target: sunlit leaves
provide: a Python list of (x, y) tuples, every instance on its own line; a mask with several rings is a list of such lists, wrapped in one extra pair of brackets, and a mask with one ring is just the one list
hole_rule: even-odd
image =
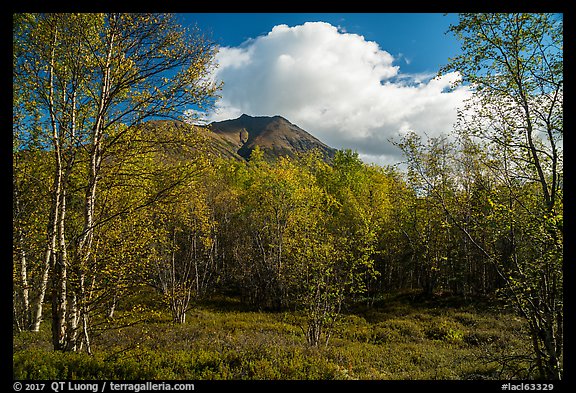
[[(442, 210), (498, 273), (504, 287), (501, 292), (528, 322), (533, 343), (533, 361), (541, 378), (560, 379), (562, 374), (563, 331), (562, 327), (563, 303), (560, 294), (563, 286), (561, 245), (563, 241), (562, 220), (557, 220), (563, 210), (562, 193), (563, 160), (562, 137), (563, 88), (562, 15), (512, 13), (508, 14), (460, 14), (459, 23), (449, 28), (462, 42), (462, 54), (453, 59), (442, 71), (460, 71), (463, 83), (470, 83), (475, 92), (466, 110), (461, 113), (456, 131), (463, 144), (447, 156), (436, 149), (438, 140), (432, 139), (426, 144), (408, 136), (402, 144), (414, 177), (425, 184), (423, 197), (431, 197), (439, 203)], [(436, 167), (432, 165), (437, 157), (447, 157), (452, 164)], [(436, 180), (449, 174), (450, 182), (439, 182), (447, 187), (438, 190)], [(466, 162), (464, 176), (454, 171), (459, 162)]]
[[(47, 226), (45, 272), (51, 271), (53, 281), (60, 284), (53, 295), (58, 315), (55, 325), (55, 349), (65, 348), (76, 351), (79, 330), (75, 325), (81, 314), (85, 322), (90, 310), (90, 295), (84, 286), (89, 281), (94, 287), (103, 278), (90, 273), (89, 266), (106, 266), (102, 271), (106, 274), (117, 273), (118, 281), (128, 276), (116, 261), (131, 247), (136, 251), (125, 259), (133, 264), (143, 253), (139, 239), (122, 238), (122, 233), (111, 230), (108, 237), (98, 231), (119, 219), (125, 224), (139, 217), (134, 215), (145, 207), (175, 196), (169, 194), (178, 185), (183, 184), (198, 171), (201, 163), (190, 160), (167, 162), (158, 169), (148, 165), (156, 158), (146, 150), (154, 144), (139, 143), (142, 136), (134, 126), (151, 117), (177, 117), (191, 106), (210, 105), (219, 86), (206, 78), (214, 65), (215, 45), (198, 33), (191, 34), (176, 23), (174, 15), (161, 14), (45, 13), (15, 15), (13, 35), (14, 149), (43, 149), (52, 153), (53, 166), (49, 221)], [(185, 155), (194, 149), (199, 150), (201, 144), (189, 141), (177, 149)], [(88, 327), (85, 323), (82, 333), (89, 352)], [(131, 186), (137, 190), (129, 197), (124, 193)], [(98, 247), (106, 255), (99, 261), (96, 251)], [(57, 260), (61, 268), (48, 270)], [(77, 314), (64, 321), (66, 312)], [(104, 296), (110, 285), (105, 288), (98, 296)], [(141, 163), (133, 160), (140, 155)]]
[(452, 59), (441, 71), (458, 71), (462, 76), (462, 82), (471, 84), (475, 91), (466, 111), (461, 113), (458, 127), (461, 131), (485, 140), (488, 148), (500, 153), (499, 161), (507, 163), (506, 176), (513, 180), (535, 180), (540, 183), (544, 202), (548, 209), (553, 209), (563, 173), (563, 59), (562, 14), (497, 13), (493, 14), (461, 14), (459, 23), (449, 28), (462, 42), (462, 54)]

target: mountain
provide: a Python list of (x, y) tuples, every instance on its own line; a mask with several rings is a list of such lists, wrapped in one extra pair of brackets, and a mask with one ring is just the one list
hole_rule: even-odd
[[(199, 133), (201, 137), (206, 143), (208, 150), (212, 153), (223, 157), (241, 160), (248, 160), (255, 147), (259, 146), (263, 153), (264, 159), (273, 160), (281, 156), (293, 157), (301, 153), (305, 153), (313, 149), (319, 150), (324, 160), (328, 162), (334, 157), (336, 150), (328, 146), (307, 132), (280, 116), (266, 117), (254, 117), (243, 114), (239, 118), (217, 122), (213, 122), (205, 126), (193, 126), (180, 121), (168, 120), (151, 120), (142, 125), (143, 129), (157, 138), (166, 139), (172, 133), (180, 134), (194, 132)], [(173, 149), (174, 145), (163, 141), (163, 149)], [(181, 155), (175, 150), (169, 154), (175, 156)]]
[(334, 157), (336, 150), (328, 146), (304, 130), (280, 116), (266, 117), (254, 117), (244, 114), (236, 119), (210, 123), (207, 127), (218, 140), (226, 141), (232, 150), (243, 159), (248, 160), (254, 148), (258, 145), (267, 159), (274, 159), (281, 156), (288, 156), (292, 157), (300, 153), (304, 153), (314, 149), (319, 150), (325, 160), (329, 161)]

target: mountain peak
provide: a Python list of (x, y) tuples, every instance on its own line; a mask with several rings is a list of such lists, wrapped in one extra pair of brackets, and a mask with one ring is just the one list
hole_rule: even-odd
[(335, 149), (331, 148), (304, 130), (279, 115), (271, 116), (252, 116), (243, 113), (239, 118), (217, 122), (212, 122), (208, 127), (216, 134), (237, 149), (236, 153), (245, 159), (249, 159), (251, 152), (257, 145), (263, 150), (265, 158), (272, 159), (282, 156), (288, 156), (292, 157), (299, 153), (307, 152), (313, 149), (318, 149), (327, 161), (331, 160), (335, 153)]
[(283, 117), (279, 115), (269, 116), (253, 116), (245, 114), (242, 114), (239, 118), (235, 119), (227, 120), (228, 121), (250, 122), (250, 124), (266, 124), (271, 122), (278, 121), (284, 122), (288, 124), (293, 124)]
[(279, 115), (269, 116), (254, 116), (243, 113), (238, 119), (273, 119), (277, 118), (281, 119), (286, 120), (286, 119)]

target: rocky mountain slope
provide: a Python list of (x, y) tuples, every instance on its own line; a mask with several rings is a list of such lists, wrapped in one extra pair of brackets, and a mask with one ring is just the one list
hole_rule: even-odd
[(304, 130), (280, 116), (268, 117), (253, 117), (244, 114), (238, 118), (209, 124), (207, 128), (219, 138), (229, 143), (231, 148), (244, 159), (248, 159), (253, 149), (258, 145), (264, 153), (265, 158), (273, 159), (280, 156), (288, 156), (292, 157), (299, 153), (303, 153), (317, 148), (326, 160), (333, 158), (336, 150), (328, 146)]
[(180, 133), (195, 132), (200, 134), (201, 139), (205, 141), (208, 151), (219, 156), (241, 160), (248, 160), (255, 147), (259, 146), (263, 153), (264, 159), (273, 160), (281, 156), (293, 157), (301, 153), (305, 153), (313, 149), (317, 149), (328, 163), (334, 157), (336, 150), (328, 146), (307, 132), (280, 116), (266, 117), (252, 117), (245, 114), (236, 119), (214, 122), (204, 126), (193, 126), (180, 121), (168, 120), (155, 120), (146, 122), (141, 127), (157, 136), (164, 135), (161, 139), (167, 137), (173, 132)]

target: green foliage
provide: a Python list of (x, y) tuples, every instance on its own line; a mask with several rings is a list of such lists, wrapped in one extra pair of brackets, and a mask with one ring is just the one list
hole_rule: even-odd
[(474, 93), (456, 128), (459, 134), (469, 138), (489, 153), (482, 163), (492, 181), (483, 196), (489, 205), (485, 217), (490, 229), (490, 240), (468, 232), (475, 244), (496, 267), (505, 285), (502, 292), (509, 301), (530, 324), (530, 334), (533, 340), (533, 360), (542, 378), (562, 379), (563, 327), (563, 301), (560, 295), (563, 285), (562, 263), (563, 257), (558, 247), (563, 241), (562, 223), (550, 217), (557, 217), (563, 210), (562, 194), (563, 186), (563, 22), (562, 14), (513, 13), (478, 14), (460, 14), (459, 23), (450, 26), (450, 31), (461, 41), (462, 53), (451, 60), (441, 72), (458, 71), (463, 81), (472, 84)]
[[(504, 367), (500, 362), (504, 355), (521, 354), (529, 344), (526, 336), (517, 335), (526, 326), (511, 314), (481, 311), (471, 306), (448, 306), (441, 308), (410, 301), (398, 296), (388, 299), (389, 308), (377, 308), (345, 315), (340, 319), (329, 347), (309, 347), (303, 339), (304, 335), (299, 325), (304, 320), (298, 313), (225, 310), (236, 307), (229, 299), (196, 307), (189, 315), (184, 324), (172, 324), (168, 313), (158, 320), (145, 310), (141, 312), (149, 316), (148, 322), (106, 332), (94, 338), (94, 354), (51, 352), (48, 344), (48, 334), (40, 341), (26, 331), (15, 336), (15, 349), (13, 361), (15, 379), (177, 379), (290, 379), (307, 380), (344, 379), (465, 379), (474, 378), (491, 379), (529, 377), (529, 364), (511, 363)], [(120, 308), (117, 312), (120, 319), (125, 312)]]
[(426, 336), (431, 339), (436, 340), (440, 340), (449, 342), (456, 343), (462, 342), (464, 334), (461, 330), (459, 330), (455, 324), (445, 321), (443, 321), (438, 324), (434, 324), (426, 329)]
[[(167, 139), (147, 144), (137, 125), (152, 117), (176, 117), (192, 106), (202, 109), (212, 106), (218, 84), (206, 77), (214, 67), (215, 46), (198, 33), (192, 34), (177, 23), (174, 15), (165, 14), (93, 13), (43, 13), (14, 15), (13, 43), (15, 48), (13, 59), (14, 150), (17, 155), (29, 155), (40, 150), (47, 157), (52, 168), (31, 183), (44, 180), (48, 191), (35, 196), (35, 206), (46, 206), (44, 236), (24, 236), (27, 222), (14, 222), (19, 234), (14, 259), (19, 258), (15, 310), (20, 328), (36, 330), (42, 318), (42, 308), (49, 281), (52, 281), (54, 348), (75, 351), (83, 345), (89, 353), (89, 313), (102, 312), (112, 296), (111, 316), (117, 298), (138, 280), (143, 281), (134, 271), (144, 271), (153, 237), (146, 229), (150, 217), (135, 216), (135, 212), (160, 200), (197, 170), (199, 164), (185, 154), (198, 150), (199, 144), (178, 140), (178, 130), (159, 134)], [(153, 151), (178, 153), (182, 158), (153, 162)], [(30, 178), (15, 183), (17, 194), (28, 191)], [(108, 233), (101, 231), (118, 218), (125, 220)], [(36, 248), (44, 249), (44, 256), (39, 270)], [(142, 230), (143, 236), (136, 238), (126, 234), (132, 229)], [(36, 283), (39, 293), (31, 298), (28, 286)], [(123, 192), (132, 187), (137, 190), (132, 196)], [(33, 257), (30, 265), (27, 253)]]
[[(257, 145), (247, 163), (214, 158), (197, 128), (180, 122), (141, 122), (151, 116), (174, 116), (186, 109), (211, 107), (218, 86), (205, 77), (213, 67), (215, 47), (201, 35), (191, 35), (175, 23), (173, 14), (14, 14), (13, 47), (14, 244), (13, 249), (14, 310), (16, 330), (27, 330), (41, 321), (45, 293), (49, 287), (55, 300), (54, 347), (89, 348), (89, 334), (95, 334), (96, 356), (45, 352), (46, 323), (35, 338), (21, 331), (15, 343), (15, 375), (24, 378), (269, 378), (453, 378), (494, 374), (497, 367), (513, 371), (509, 376), (560, 378), (562, 372), (563, 264), (563, 119), (562, 22), (547, 14), (463, 14), (451, 30), (462, 42), (462, 52), (442, 72), (458, 71), (473, 87), (474, 97), (460, 119), (455, 140), (442, 136), (425, 140), (410, 132), (399, 144), (407, 157), (407, 172), (367, 165), (351, 150), (339, 151), (328, 165), (317, 152), (269, 161)], [(469, 297), (499, 294), (511, 301), (526, 322), (534, 353), (527, 354), (525, 342), (490, 315), (467, 309), (453, 294)], [(194, 308), (213, 296), (239, 295), (228, 314)], [(495, 350), (496, 357), (473, 370), (468, 359)], [(393, 290), (419, 288), (423, 294), (407, 291), (403, 303), (385, 295)], [(38, 349), (26, 348), (26, 342), (40, 344)], [(162, 303), (171, 316), (156, 307)], [(502, 356), (508, 347), (514, 355)]]

